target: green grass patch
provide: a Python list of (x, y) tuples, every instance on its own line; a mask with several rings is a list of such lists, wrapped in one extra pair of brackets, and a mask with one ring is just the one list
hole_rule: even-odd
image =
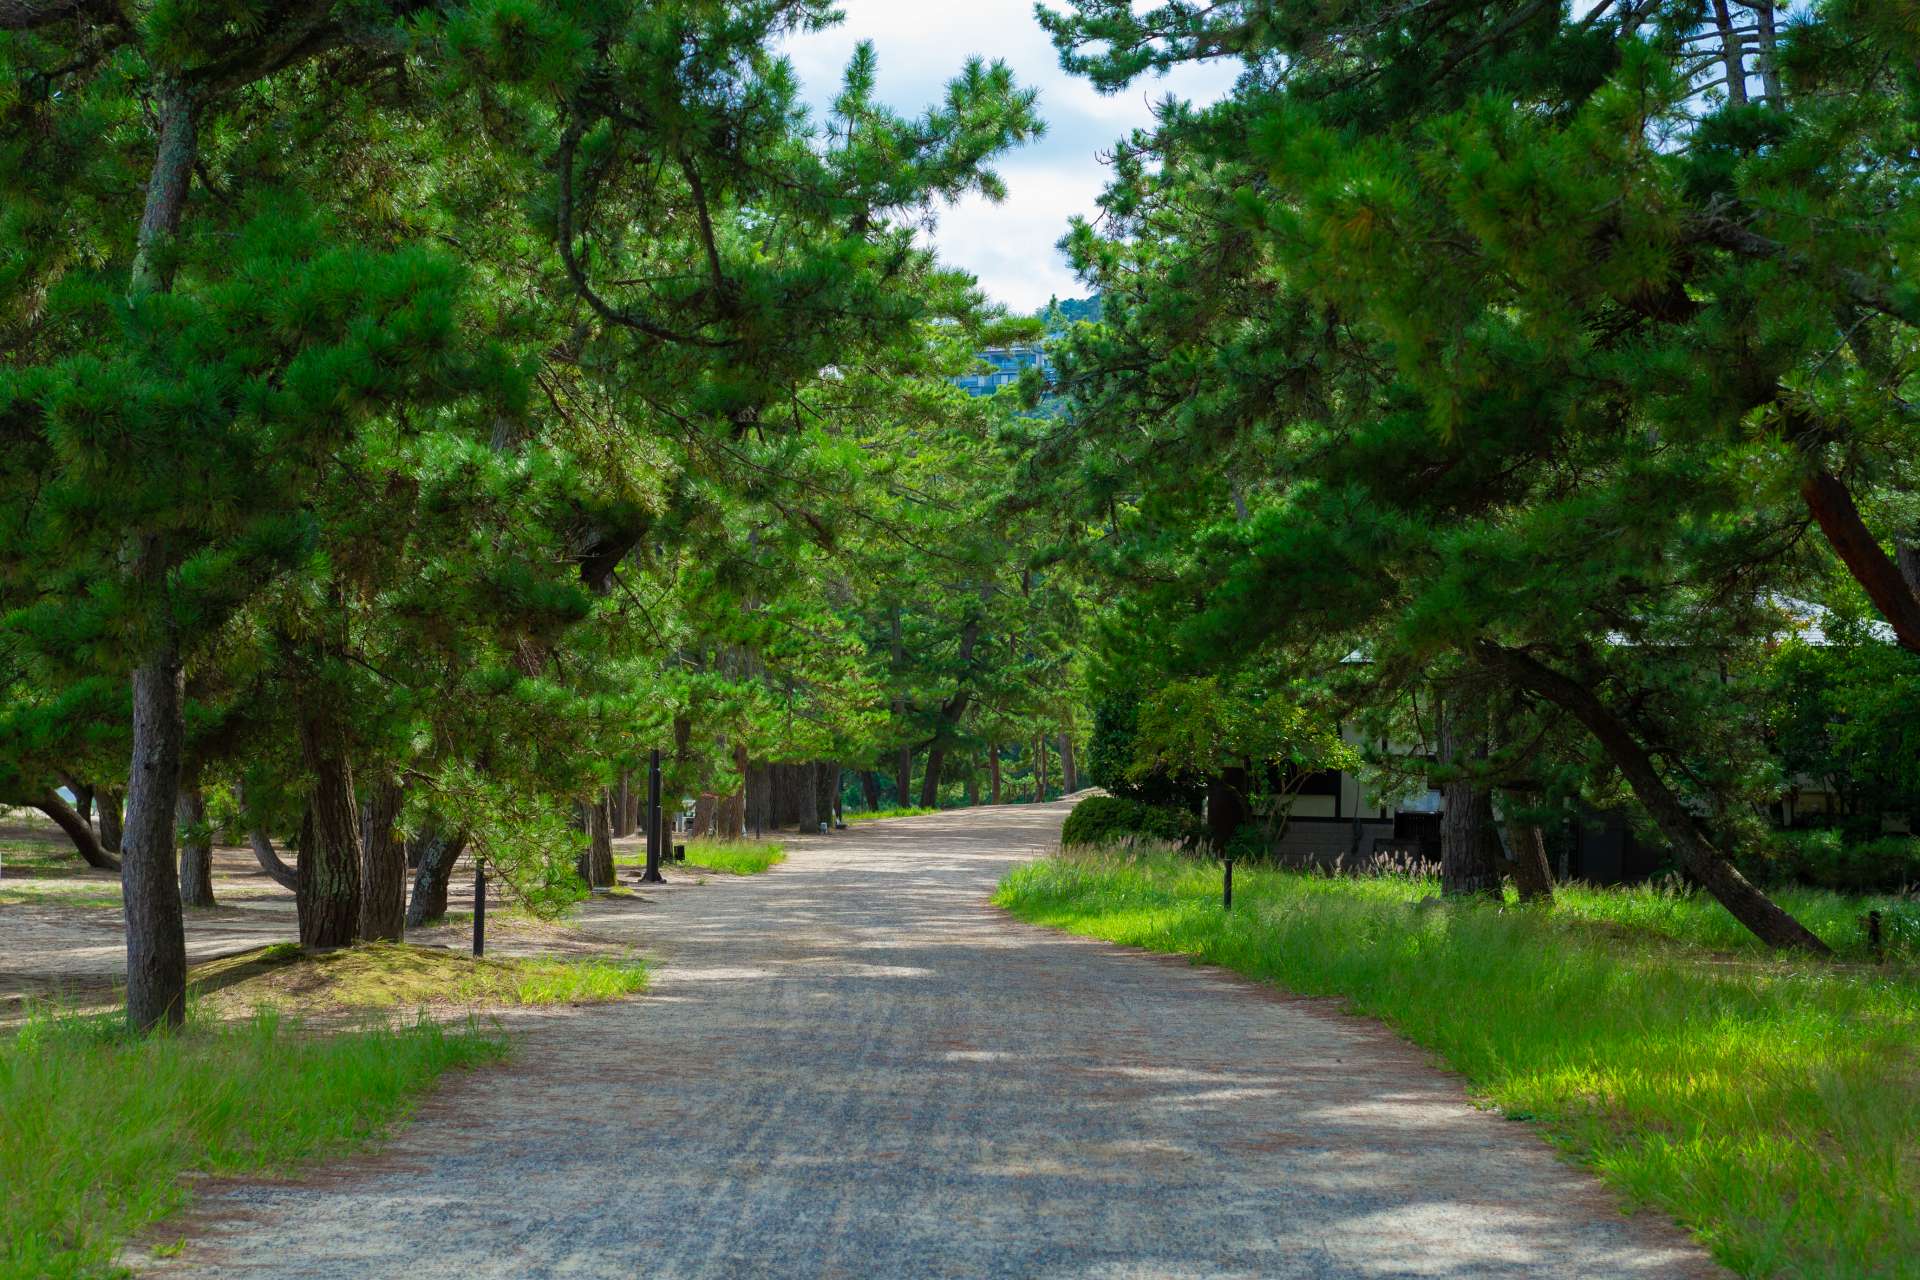
[(308, 1015), (346, 1009), (382, 1009), (444, 1005), (525, 1005), (613, 1000), (645, 989), (648, 973), (645, 961), (632, 956), (474, 957), (462, 951), (397, 943), (373, 943), (310, 955), (293, 944), (277, 944), (194, 966), (191, 996), (208, 1011), (231, 1015), (264, 1005)]
[(11, 880), (0, 883), (0, 905), (61, 906), (119, 910), (122, 901), (118, 887), (110, 882), (94, 879), (50, 879)]
[[(1231, 968), (1308, 995), (1337, 995), (1439, 1054), (1507, 1115), (1531, 1119), (1637, 1205), (1658, 1207), (1689, 1225), (1723, 1263), (1745, 1276), (1920, 1276), (1920, 969), (1764, 957), (1713, 918), (1720, 907), (1695, 895), (1656, 890), (1568, 889), (1554, 912), (1497, 905), (1418, 907), (1431, 882), (1407, 878), (1341, 879), (1237, 867), (1233, 912), (1220, 909), (1220, 866), (1155, 850), (1060, 855), (1013, 871), (995, 899), (1020, 919)], [(1844, 933), (1862, 901), (1787, 896), (1818, 927)]]
[(695, 839), (686, 844), (687, 864), (735, 875), (749, 875), (761, 873), (786, 860), (784, 846), (781, 842), (744, 840), (738, 841)]
[(16, 1280), (117, 1275), (114, 1254), (128, 1237), (181, 1207), (190, 1198), (181, 1175), (277, 1173), (369, 1142), (385, 1133), (444, 1070), (497, 1059), (506, 1052), (505, 1041), (470, 1024), (452, 1029), (426, 1022), (313, 1036), (269, 1013), (240, 1024), (190, 1023), (186, 1030), (140, 1039), (127, 1036), (119, 1018), (44, 1015), (0, 1041), (0, 1162), (6, 1194), (0, 1196), (0, 1278)]
[(845, 819), (849, 824), (894, 818), (923, 816), (940, 812), (937, 808), (929, 807), (911, 806), (849, 813), (845, 814)]

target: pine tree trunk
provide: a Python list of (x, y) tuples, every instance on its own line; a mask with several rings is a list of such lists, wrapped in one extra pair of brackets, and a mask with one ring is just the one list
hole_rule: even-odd
[(817, 820), (832, 825), (834, 818), (839, 768), (837, 763), (826, 762), (815, 765), (815, 777)]
[(990, 792), (990, 804), (997, 806), (1002, 803), (1001, 749), (999, 743), (990, 743), (988, 749)]
[(1046, 739), (1044, 735), (1037, 735), (1035, 741), (1034, 774), (1035, 790), (1034, 803), (1045, 802), (1047, 787), (1048, 757)]
[(89, 866), (99, 870), (118, 871), (122, 868), (119, 859), (104, 848), (95, 830), (76, 809), (70, 806), (55, 791), (48, 791), (32, 805), (54, 821), (73, 842), (78, 853)]
[[(1510, 870), (1521, 901), (1550, 904), (1553, 900), (1553, 884), (1549, 861), (1547, 857), (1544, 831), (1538, 823), (1518, 821), (1510, 818), (1505, 825), (1511, 861)], [(1534, 797), (1515, 797), (1522, 806)]]
[(611, 799), (604, 793), (583, 804), (588, 845), (581, 857), (579, 870), (582, 878), (592, 888), (608, 888), (616, 882), (611, 843)]
[(758, 835), (771, 826), (770, 799), (770, 770), (764, 762), (750, 763), (746, 775), (746, 826)]
[(311, 711), (300, 717), (301, 749), (313, 778), (310, 800), (313, 838), (302, 842), (296, 897), (300, 943), (307, 948), (329, 948), (350, 945), (359, 929), (360, 917), (362, 853), (359, 836), (359, 817), (342, 734), (337, 726)]
[(1830, 948), (1751, 883), (1704, 836), (1683, 801), (1666, 784), (1645, 748), (1637, 741), (1628, 725), (1612, 713), (1589, 688), (1521, 651), (1482, 641), (1474, 649), (1484, 663), (1578, 719), (1601, 745), (1671, 845), (1681, 866), (1753, 934), (1773, 946), (1830, 955)]
[(203, 791), (197, 786), (182, 786), (176, 804), (176, 829), (182, 833), (180, 840), (179, 871), (183, 906), (211, 909), (215, 904), (211, 875), (212, 848), (210, 834), (205, 828), (206, 806)]
[(919, 806), (925, 808), (937, 808), (941, 776), (947, 747), (943, 741), (936, 739), (928, 749), (920, 789)]
[[(187, 969), (183, 915), (174, 844), (175, 820), (184, 737), (182, 670), (179, 654), (170, 636), (135, 668), (132, 678), (132, 745), (125, 824), (120, 843), (123, 904), (127, 945), (127, 1017), (131, 1028), (142, 1033), (160, 1025), (178, 1026), (184, 1021)], [(156, 563), (158, 551), (150, 544), (142, 549), (140, 576), (165, 572)]]
[(1059, 736), (1059, 749), (1064, 789), (1066, 794), (1073, 794), (1079, 790), (1076, 759), (1071, 734), (1063, 731)]
[(913, 803), (912, 792), (913, 762), (913, 749), (909, 746), (902, 746), (898, 752), (896, 768), (896, 805), (902, 808), (910, 807)]
[(696, 838), (707, 838), (712, 836), (716, 822), (716, 812), (719, 798), (713, 792), (702, 792), (696, 798), (691, 835)]
[(298, 874), (296, 868), (285, 863), (275, 849), (268, 834), (263, 829), (256, 827), (250, 833), (250, 841), (261, 869), (280, 886), (297, 894), (298, 884)]
[(968, 807), (977, 807), (979, 803), (980, 788), (978, 775), (977, 771), (970, 771), (966, 779), (965, 786), (966, 803)]
[(804, 833), (817, 832), (819, 820), (818, 811), (818, 790), (815, 778), (815, 768), (811, 763), (792, 766), (793, 772), (791, 776), (796, 799), (794, 819), (799, 830)]
[(400, 941), (404, 937), (407, 889), (407, 854), (396, 827), (403, 798), (402, 788), (394, 777), (383, 774), (373, 783), (363, 807), (361, 839), (362, 853), (361, 873), (362, 891), (358, 936), (363, 940)]
[(431, 821), (414, 842), (419, 848), (416, 873), (406, 919), (407, 927), (418, 927), (441, 919), (446, 915), (449, 886), (453, 871), (467, 841), (466, 831), (459, 831), (449, 835)]
[(96, 828), (100, 845), (109, 853), (118, 855), (122, 850), (123, 834), (123, 801), (121, 791), (109, 788), (100, 788), (95, 795), (97, 814)]
[(868, 811), (876, 811), (881, 807), (878, 777), (874, 770), (863, 770), (860, 774), (860, 779), (863, 800)]

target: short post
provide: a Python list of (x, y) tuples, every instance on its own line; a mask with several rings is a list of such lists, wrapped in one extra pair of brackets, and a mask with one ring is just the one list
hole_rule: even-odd
[(483, 855), (476, 854), (475, 865), (472, 952), (475, 958), (483, 956), (485, 944), (486, 881)]
[(660, 750), (654, 749), (650, 754), (648, 777), (648, 802), (646, 822), (646, 868), (640, 879), (640, 883), (665, 883), (660, 870), (663, 840), (661, 803), (662, 783)]
[(1224, 860), (1223, 897), (1223, 910), (1230, 911), (1232, 906), (1233, 890), (1233, 861), (1230, 857)]

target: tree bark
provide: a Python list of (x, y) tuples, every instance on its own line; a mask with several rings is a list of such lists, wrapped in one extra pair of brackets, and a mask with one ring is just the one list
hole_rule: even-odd
[[(121, 846), (123, 905), (127, 944), (127, 1014), (130, 1027), (139, 1032), (183, 1023), (187, 972), (183, 912), (175, 857), (174, 828), (184, 737), (182, 667), (170, 620), (157, 624), (164, 637), (152, 646), (132, 676), (133, 734), (125, 827)], [(165, 577), (157, 548), (150, 543), (142, 549), (139, 572), (154, 587), (154, 576)], [(165, 614), (165, 604), (150, 605), (153, 614)]]
[(1668, 787), (1649, 755), (1627, 726), (1591, 690), (1523, 652), (1481, 640), (1475, 651), (1486, 664), (1506, 674), (1515, 684), (1561, 708), (1583, 724), (1605, 750), (1669, 842), (1682, 867), (1747, 928), (1769, 945), (1830, 955), (1827, 945), (1746, 879), (1704, 836), (1679, 796)]
[[(1553, 901), (1553, 882), (1545, 845), (1544, 830), (1538, 823), (1522, 821), (1510, 817), (1505, 824), (1511, 873), (1521, 901), (1549, 904)], [(1519, 796), (1516, 801), (1522, 806), (1535, 797)]]
[(1920, 597), (1909, 585), (1898, 564), (1887, 555), (1865, 523), (1844, 483), (1827, 470), (1817, 470), (1802, 483), (1802, 498), (1837, 556), (1864, 590), (1893, 629), (1900, 646), (1920, 654)]
[(794, 819), (799, 830), (804, 833), (817, 832), (819, 820), (818, 809), (818, 791), (815, 779), (815, 766), (809, 763), (792, 766), (791, 780), (796, 800)]
[(95, 795), (96, 820), (99, 843), (109, 853), (117, 854), (121, 852), (123, 836), (123, 797), (120, 791), (110, 788), (99, 788)]
[[(1499, 860), (1492, 855), (1490, 837), (1497, 844), (1490, 793), (1463, 774), (1442, 784), (1441, 849), (1441, 893), (1447, 898), (1498, 897), (1500, 892)], [(1439, 714), (1437, 751), (1442, 764), (1457, 770), (1464, 769), (1470, 757), (1485, 757), (1485, 736), (1467, 731), (1459, 711), (1450, 699), (1442, 704)]]
[(255, 826), (250, 833), (250, 841), (258, 862), (264, 872), (282, 887), (298, 893), (298, 870), (283, 861), (264, 829)]
[(815, 778), (817, 821), (828, 823), (830, 827), (834, 821), (835, 803), (839, 773), (838, 763), (824, 762), (815, 765)]
[(911, 746), (902, 746), (898, 752), (896, 768), (896, 804), (904, 809), (912, 805), (913, 750)]
[(1002, 779), (1000, 750), (1000, 743), (990, 743), (988, 751), (990, 789), (990, 798), (989, 803), (996, 806), (1002, 804)]
[(746, 776), (746, 825), (758, 835), (772, 825), (770, 806), (771, 769), (763, 762), (749, 764)]
[(1044, 735), (1037, 735), (1035, 739), (1034, 774), (1035, 789), (1034, 803), (1044, 802), (1047, 788), (1048, 758), (1046, 739)]
[(862, 791), (862, 796), (868, 811), (877, 811), (881, 806), (878, 779), (874, 770), (864, 770), (859, 774)]
[(710, 792), (701, 792), (696, 798), (692, 830), (691, 834), (696, 838), (707, 838), (714, 834), (718, 796)]
[(464, 830), (448, 834), (430, 819), (428, 825), (413, 842), (419, 847), (416, 873), (406, 919), (407, 927), (420, 927), (446, 916), (449, 885), (454, 867), (463, 851), (468, 838)]
[(407, 854), (396, 827), (403, 798), (402, 786), (390, 775), (381, 775), (371, 787), (363, 808), (361, 880), (362, 888), (358, 936), (363, 940), (399, 941), (404, 937), (407, 889)]
[(614, 866), (611, 843), (610, 799), (603, 793), (584, 804), (588, 846), (581, 856), (579, 868), (582, 879), (592, 888), (607, 888), (615, 883)]
[(120, 861), (103, 846), (95, 830), (55, 792), (49, 790), (32, 804), (56, 823), (70, 839), (85, 862), (95, 869), (117, 871), (121, 869)]
[(311, 949), (349, 946), (358, 931), (360, 919), (362, 851), (360, 847), (358, 814), (343, 735), (339, 727), (311, 710), (301, 716), (299, 733), (304, 757), (314, 779), (309, 799), (313, 821), (312, 836), (299, 851), (300, 863), (296, 898), (300, 944)]
[(186, 907), (209, 908), (216, 906), (211, 879), (211, 833), (205, 830), (206, 806), (203, 791), (197, 786), (182, 786), (176, 804), (176, 827), (181, 833), (179, 868), (182, 901)]
[(1064, 789), (1067, 794), (1072, 794), (1078, 791), (1079, 787), (1073, 740), (1070, 733), (1064, 731), (1059, 734), (1059, 747)]
[(1746, 74), (1744, 65), (1742, 39), (1736, 32), (1736, 26), (1725, 0), (1712, 0), (1721, 43), (1721, 50), (1729, 102), (1736, 107), (1747, 103)]

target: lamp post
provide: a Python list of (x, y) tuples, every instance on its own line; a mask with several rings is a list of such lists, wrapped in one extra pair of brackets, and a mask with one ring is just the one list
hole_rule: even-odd
[(663, 838), (661, 803), (662, 780), (660, 751), (656, 749), (650, 752), (648, 775), (648, 795), (646, 825), (646, 868), (640, 879), (640, 883), (665, 883), (660, 868)]

